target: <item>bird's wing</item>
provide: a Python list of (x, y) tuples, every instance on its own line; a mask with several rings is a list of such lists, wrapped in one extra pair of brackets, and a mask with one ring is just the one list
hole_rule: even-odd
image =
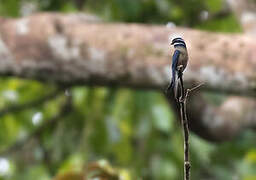
[(176, 84), (175, 83), (176, 77), (176, 71), (178, 60), (180, 55), (180, 51), (179, 50), (175, 50), (175, 51), (172, 58), (172, 83)]
[(175, 50), (175, 51), (172, 58), (172, 79), (171, 83), (167, 88), (166, 93), (169, 94), (170, 94), (172, 89), (173, 91), (176, 85), (176, 69), (180, 53), (180, 52), (179, 50)]
[(172, 58), (172, 87), (174, 91), (174, 96), (177, 100), (178, 90), (178, 86), (176, 76), (177, 70), (177, 66), (180, 54), (180, 51), (179, 50), (175, 50), (175, 51)]

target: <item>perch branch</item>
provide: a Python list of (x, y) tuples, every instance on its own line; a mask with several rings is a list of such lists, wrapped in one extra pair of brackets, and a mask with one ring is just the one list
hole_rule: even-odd
[(186, 103), (188, 91), (187, 91), (185, 96), (185, 92), (183, 82), (183, 73), (180, 69), (178, 72), (179, 75), (178, 82), (180, 85), (180, 89), (181, 91), (180, 96), (178, 100), (179, 100), (180, 113), (182, 126), (183, 126), (184, 146), (184, 180), (189, 180), (190, 178), (190, 169), (191, 167), (189, 157), (189, 129), (187, 117), (186, 112)]
[(178, 100), (179, 104), (181, 121), (183, 129), (184, 143), (184, 180), (190, 180), (190, 172), (191, 164), (189, 158), (189, 124), (187, 116), (187, 111), (186, 109), (189, 93), (199, 88), (203, 83), (202, 83), (197, 86), (190, 89), (187, 89), (185, 92), (183, 81), (183, 73), (181, 69), (179, 69), (178, 72), (178, 81), (180, 89), (180, 96)]

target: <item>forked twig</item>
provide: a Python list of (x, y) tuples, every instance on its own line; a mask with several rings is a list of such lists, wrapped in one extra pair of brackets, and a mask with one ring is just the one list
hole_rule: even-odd
[(200, 84), (190, 89), (187, 89), (187, 91), (186, 95), (188, 95), (188, 93), (193, 91), (197, 89), (203, 85), (204, 85), (204, 83), (200, 83)]

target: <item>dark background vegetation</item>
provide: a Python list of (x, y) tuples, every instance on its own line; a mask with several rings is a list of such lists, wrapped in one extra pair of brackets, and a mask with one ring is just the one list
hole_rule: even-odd
[[(90, 162), (95, 161), (109, 163), (127, 180), (143, 177), (143, 179), (181, 179), (183, 175), (183, 140), (180, 127), (162, 92), (135, 90), (113, 87), (91, 87), (81, 86), (69, 88), (61, 87), (51, 84), (44, 84), (39, 82), (8, 77), (1, 77), (0, 82), (0, 180), (48, 180), (57, 174), (64, 172), (79, 171)], [(166, 25), (169, 21), (176, 25), (218, 32), (241, 32), (241, 28), (234, 15), (227, 10), (222, 0), (100, 0), (88, 0), (84, 1), (74, 0), (67, 1), (59, 0), (0, 0), (0, 15), (6, 17), (18, 17), (41, 11), (49, 11), (67, 13), (85, 12), (95, 14), (105, 21), (110, 22), (134, 22), (153, 24), (161, 24)], [(191, 145), (192, 179), (235, 180), (256, 180), (256, 160), (255, 133), (248, 130), (230, 142), (218, 143), (209, 142), (191, 133)], [(224, 97), (212, 94), (208, 96), (220, 98)]]

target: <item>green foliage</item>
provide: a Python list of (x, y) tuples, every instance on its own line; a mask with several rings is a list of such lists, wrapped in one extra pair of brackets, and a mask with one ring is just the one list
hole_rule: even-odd
[(222, 8), (223, 3), (222, 0), (206, 0), (205, 2), (207, 9), (211, 12), (217, 12), (221, 10)]
[(105, 18), (109, 20), (119, 21), (134, 22), (159, 23), (165, 23), (169, 21), (173, 21), (180, 25), (192, 25), (198, 19), (200, 12), (205, 6), (204, 1), (200, 1), (203, 3), (198, 3), (198, 1), (191, 0), (181, 1), (172, 1), (164, 0), (160, 1), (154, 0), (141, 1), (119, 0), (101, 0), (101, 2), (104, 6), (98, 4), (93, 1), (87, 1), (86, 5), (86, 9), (101, 14)]
[[(73, 87), (64, 94), (64, 90), (57, 96), (23, 110), (8, 113), (1, 115), (0, 130), (0, 180), (12, 180), (16, 179), (23, 180), (48, 180), (58, 173), (73, 171), (81, 171), (89, 162), (103, 160), (118, 168), (118, 172), (124, 174), (125, 180), (142, 178), (146, 179), (181, 179), (183, 171), (183, 144), (182, 135), (179, 124), (161, 93), (150, 91), (110, 88), (80, 87)], [(222, 0), (142, 0), (86, 0), (83, 5), (77, 6), (77, 0), (64, 1), (58, 0), (1, 0), (0, 5), (0, 15), (15, 17), (21, 15), (20, 8), (27, 2), (36, 4), (39, 10), (46, 11), (77, 12), (79, 8), (87, 12), (92, 12), (109, 21), (135, 22), (165, 24), (170, 21), (180, 25), (213, 31), (234, 32), (240, 32), (241, 28), (232, 14), (225, 16), (202, 21), (200, 15), (202, 11), (207, 11), (211, 15), (223, 9)], [(193, 134), (191, 138), (191, 158), (193, 166), (192, 179), (223, 179), (228, 180), (234, 178), (245, 180), (253, 180), (256, 176), (256, 164), (255, 133), (247, 132), (231, 142), (216, 144), (204, 140)], [(46, 96), (57, 90), (55, 86), (32, 81), (10, 78), (1, 78), (0, 83), (0, 111), (9, 107), (25, 104)], [(226, 97), (213, 94), (206, 94), (207, 98), (215, 104), (219, 104)], [(59, 112), (63, 110), (63, 105), (67, 103), (71, 95), (71, 101), (64, 116), (59, 116)], [(3, 167), (9, 170), (3, 172)], [(14, 148), (10, 152), (10, 146)], [(32, 133), (32, 138), (28, 139)]]
[(207, 21), (196, 26), (196, 27), (200, 29), (204, 29), (217, 32), (221, 31), (222, 32), (242, 32), (241, 26), (239, 24), (233, 14), (228, 16), (221, 19), (217, 19), (209, 21)]
[(0, 15), (3, 16), (8, 16), (15, 17), (19, 16), (20, 12), (19, 13), (20, 7), (20, 0), (1, 0), (0, 3)]

